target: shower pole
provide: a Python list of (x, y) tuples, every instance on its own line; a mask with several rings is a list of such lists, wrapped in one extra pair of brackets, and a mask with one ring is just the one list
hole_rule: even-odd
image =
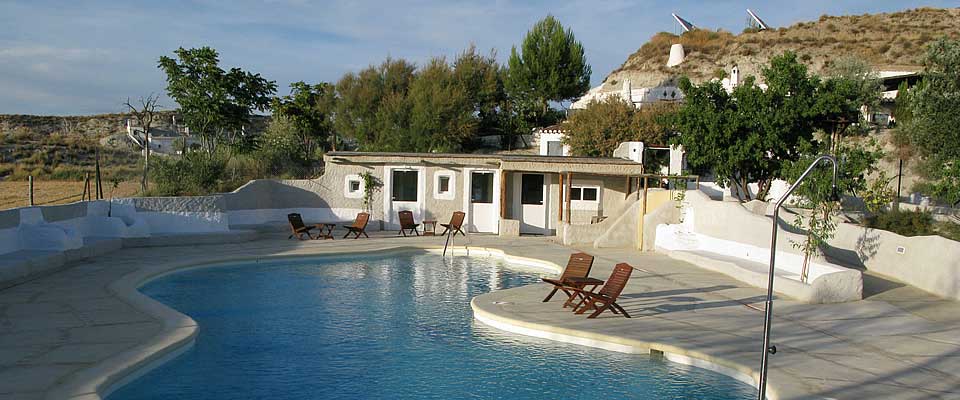
[(771, 238), (767, 293), (766, 297), (762, 356), (760, 376), (758, 387), (758, 400), (766, 400), (766, 395), (768, 360), (769, 355), (777, 353), (776, 347), (770, 345), (770, 337), (772, 322), (774, 272), (779, 216), (779, 211), (782, 205), (790, 195), (816, 166), (822, 161), (826, 160), (833, 164), (833, 174), (831, 200), (839, 200), (837, 190), (838, 163), (834, 157), (829, 155), (822, 155), (817, 158), (811, 164), (780, 198), (776, 204), (773, 214), (773, 226)]

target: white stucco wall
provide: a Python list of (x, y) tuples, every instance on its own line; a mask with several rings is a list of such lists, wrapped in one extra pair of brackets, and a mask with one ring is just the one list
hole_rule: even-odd
[[(722, 272), (759, 287), (766, 287), (766, 278), (770, 254), (769, 240), (773, 222), (769, 218), (752, 213), (738, 203), (711, 200), (703, 193), (689, 190), (686, 201), (689, 205), (683, 211), (683, 224), (662, 224), (657, 227), (655, 242), (657, 249), (715, 271)], [(775, 276), (778, 282), (774, 287), (779, 292), (803, 301), (819, 303), (859, 300), (862, 295), (862, 279), (860, 271), (833, 264), (821, 258), (810, 260), (808, 278), (805, 282), (800, 279), (803, 257), (790, 243), (803, 241), (802, 235), (785, 231), (780, 227), (776, 252)]]

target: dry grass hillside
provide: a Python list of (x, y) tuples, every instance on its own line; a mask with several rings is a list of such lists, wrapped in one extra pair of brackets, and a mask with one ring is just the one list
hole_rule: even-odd
[[(878, 70), (919, 70), (925, 46), (940, 36), (960, 37), (960, 8), (946, 9), (921, 8), (892, 13), (839, 16), (822, 16), (818, 21), (797, 23), (791, 26), (763, 31), (745, 31), (738, 35), (725, 31), (695, 30), (679, 36), (664, 32), (656, 34), (604, 80), (604, 90), (617, 90), (626, 78), (635, 86), (654, 86), (671, 77), (686, 75), (697, 83), (716, 77), (726, 76), (733, 65), (739, 65), (742, 76), (759, 75), (761, 67), (767, 64), (770, 58), (788, 50), (796, 52), (812, 71), (821, 71), (840, 55), (854, 56), (870, 62)], [(671, 45), (678, 42), (684, 45), (687, 60), (682, 64), (671, 68), (666, 66)]]

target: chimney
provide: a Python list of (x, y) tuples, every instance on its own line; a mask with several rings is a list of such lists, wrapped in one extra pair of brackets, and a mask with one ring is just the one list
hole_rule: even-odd
[(740, 71), (738, 66), (734, 65), (731, 71), (730, 82), (731, 88), (735, 88), (735, 87), (739, 86), (740, 81), (739, 79)]
[(671, 46), (670, 52), (667, 64), (667, 67), (672, 67), (680, 64), (684, 62), (685, 56), (683, 45), (679, 43), (676, 43)]

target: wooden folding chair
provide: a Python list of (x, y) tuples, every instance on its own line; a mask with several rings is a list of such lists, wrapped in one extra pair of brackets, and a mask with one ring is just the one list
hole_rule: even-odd
[(588, 276), (594, 261), (594, 256), (589, 254), (580, 252), (571, 254), (567, 264), (565, 268), (558, 279), (544, 278), (540, 278), (545, 282), (553, 285), (553, 290), (541, 301), (547, 302), (555, 295), (558, 290), (561, 290), (569, 296), (571, 296), (571, 292), (566, 289), (566, 286), (570, 285), (569, 278), (578, 277), (584, 278)]
[(625, 318), (630, 318), (629, 314), (616, 302), (621, 293), (628, 281), (633, 271), (633, 267), (625, 263), (620, 263), (615, 266), (613, 271), (603, 287), (597, 292), (593, 292), (580, 289), (569, 289), (583, 295), (583, 299), (574, 308), (576, 314), (582, 314), (588, 310), (593, 310), (595, 311), (587, 317), (592, 319), (598, 316), (604, 311), (608, 309), (615, 314), (622, 314)]
[(297, 213), (288, 214), (288, 221), (291, 228), (291, 234), (288, 239), (292, 238), (296, 236), (300, 240), (304, 240), (303, 237), (304, 233), (310, 239), (315, 239), (309, 231), (315, 228), (314, 226), (306, 226), (303, 221), (301, 215)]
[(343, 225), (348, 231), (343, 238), (347, 238), (351, 234), (355, 235), (354, 239), (358, 239), (361, 234), (365, 237), (370, 238), (365, 231), (365, 229), (369, 221), (369, 214), (364, 212), (360, 212), (357, 216), (353, 224), (351, 225)]
[(398, 215), (401, 227), (398, 235), (402, 234), (403, 236), (407, 236), (408, 231), (416, 234), (416, 236), (420, 236), (420, 235), (417, 229), (419, 225), (415, 223), (412, 211), (404, 210), (406, 211), (399, 211)]
[(448, 231), (452, 231), (453, 237), (458, 233), (464, 236), (466, 236), (465, 232), (462, 229), (463, 222), (465, 218), (465, 213), (461, 211), (457, 211), (453, 213), (453, 214), (449, 223), (447, 224), (440, 224), (445, 230), (441, 234), (441, 236), (446, 235)]

